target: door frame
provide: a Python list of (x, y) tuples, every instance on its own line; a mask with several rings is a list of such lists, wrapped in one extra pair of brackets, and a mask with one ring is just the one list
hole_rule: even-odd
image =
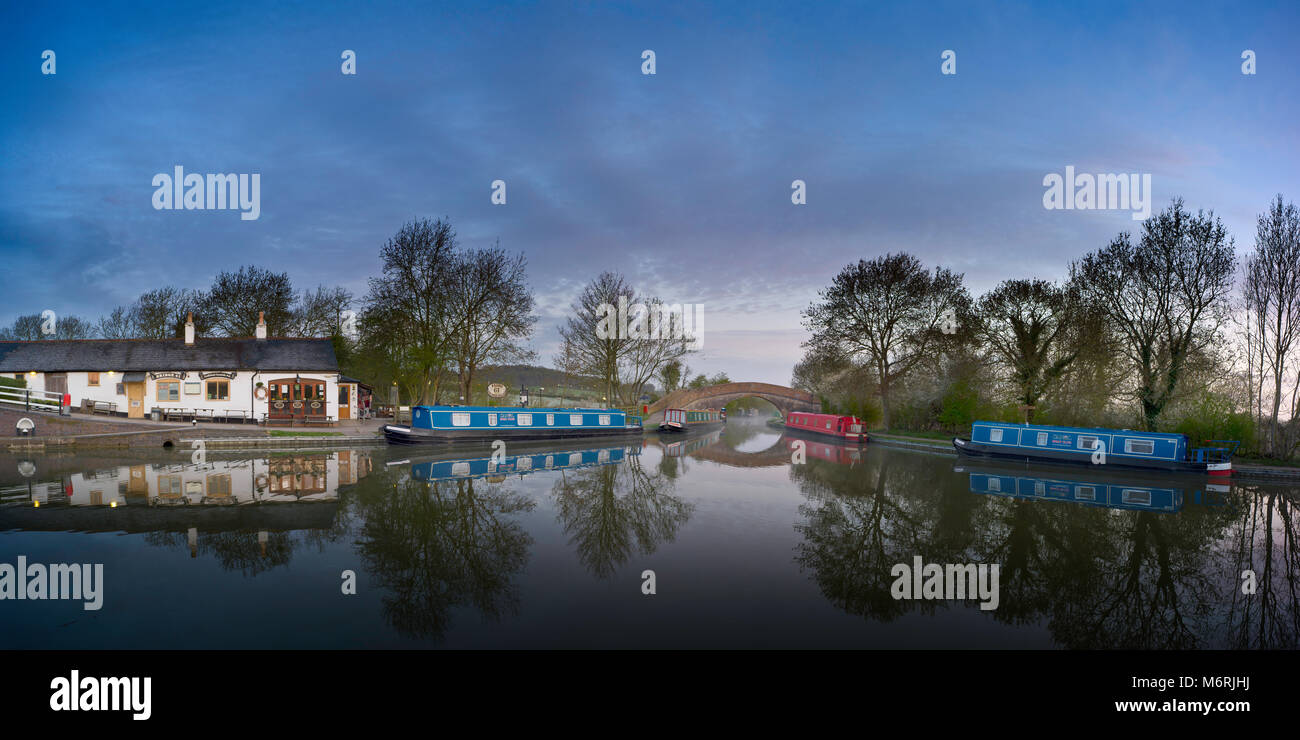
[[(128, 418), (141, 419), (145, 418), (144, 404), (146, 385), (144, 381), (137, 382), (124, 382), (127, 399), (127, 414)], [(133, 400), (137, 402), (137, 405), (132, 405)], [(138, 398), (134, 395), (138, 391)]]

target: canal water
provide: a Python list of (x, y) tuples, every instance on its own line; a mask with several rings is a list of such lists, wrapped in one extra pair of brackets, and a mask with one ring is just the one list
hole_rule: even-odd
[[(1205, 482), (1204, 478), (1162, 478), (1094, 470), (975, 464), (948, 455), (870, 445), (862, 449), (790, 437), (741, 417), (720, 431), (695, 438), (573, 443), (437, 454), (430, 450), (380, 447), (267, 452), (165, 451), (142, 455), (0, 456), (0, 564), (102, 564), (98, 609), (86, 610), (84, 600), (0, 599), (0, 648), (672, 648), (1295, 648), (1300, 634), (1300, 537), (1296, 487)], [(996, 608), (980, 593), (901, 592), (901, 566), (965, 566), (997, 566)]]

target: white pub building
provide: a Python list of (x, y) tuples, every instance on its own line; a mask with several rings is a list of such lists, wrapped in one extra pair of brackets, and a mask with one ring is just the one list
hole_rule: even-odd
[(325, 423), (358, 418), (358, 382), (341, 376), (331, 340), (310, 338), (268, 338), (264, 317), (259, 317), (255, 338), (196, 338), (192, 318), (186, 322), (184, 339), (72, 340), (0, 341), (0, 375), (25, 380), (28, 389), (66, 395), (72, 408), (138, 419), (252, 421), (279, 425)]

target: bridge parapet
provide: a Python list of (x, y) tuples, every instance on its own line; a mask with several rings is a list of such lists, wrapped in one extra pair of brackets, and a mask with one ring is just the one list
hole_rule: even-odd
[(735, 382), (694, 389), (681, 389), (674, 391), (650, 406), (646, 422), (650, 423), (652, 417), (661, 421), (663, 410), (669, 408), (699, 409), (720, 407), (733, 400), (748, 397), (760, 398), (768, 401), (777, 407), (783, 415), (793, 411), (817, 412), (821, 406), (812, 394), (805, 391), (773, 384), (753, 382)]

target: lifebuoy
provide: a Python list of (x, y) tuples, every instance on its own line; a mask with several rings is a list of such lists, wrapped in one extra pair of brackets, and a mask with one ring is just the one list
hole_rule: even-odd
[(265, 400), (267, 396), (267, 391), (265, 386), (258, 386), (255, 390), (255, 395), (256, 399), (261, 400)]

